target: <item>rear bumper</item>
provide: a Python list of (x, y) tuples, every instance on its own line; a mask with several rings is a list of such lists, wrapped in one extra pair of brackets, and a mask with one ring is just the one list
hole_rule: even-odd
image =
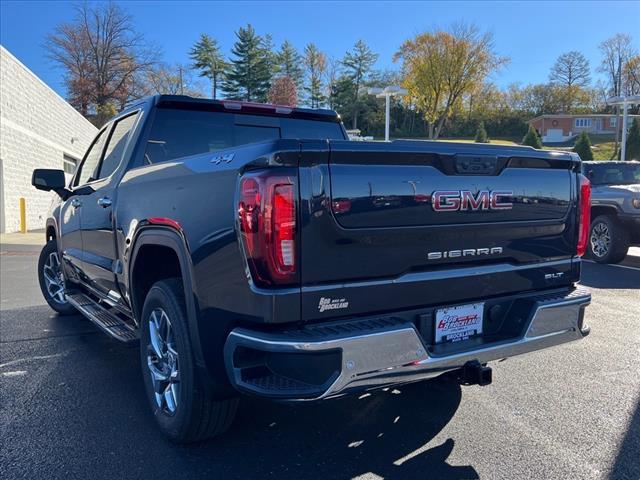
[[(237, 327), (230, 333), (225, 346), (225, 362), (231, 382), (238, 390), (261, 396), (286, 400), (313, 400), (331, 397), (353, 391), (412, 382), (435, 377), (445, 372), (461, 368), (468, 362), (476, 360), (482, 363), (535, 351), (582, 338), (589, 333), (589, 328), (583, 324), (584, 308), (590, 303), (591, 297), (587, 289), (579, 288), (534, 297), (531, 310), (522, 335), (502, 342), (486, 343), (449, 353), (436, 352), (424, 343), (421, 336), (413, 323), (391, 317), (353, 321), (327, 326), (316, 326), (288, 332), (259, 332)], [(315, 382), (295, 380), (301, 369), (316, 369), (322, 373)], [(269, 370), (269, 358), (274, 358), (281, 367), (283, 363), (296, 363), (284, 370), (294, 372), (290, 376)]]

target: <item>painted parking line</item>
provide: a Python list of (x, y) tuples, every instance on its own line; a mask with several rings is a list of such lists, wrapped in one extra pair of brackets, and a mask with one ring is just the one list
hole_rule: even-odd
[[(640, 267), (635, 267), (623, 265), (615, 264), (600, 264), (601, 265), (626, 269), (634, 270), (636, 271), (640, 271)], [(588, 260), (584, 259), (581, 261), (595, 264), (599, 264), (592, 260)]]

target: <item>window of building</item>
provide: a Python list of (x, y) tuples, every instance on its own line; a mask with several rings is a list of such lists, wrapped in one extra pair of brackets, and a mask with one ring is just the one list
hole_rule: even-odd
[(617, 117), (610, 117), (609, 119), (609, 123), (610, 127), (615, 128), (617, 125)]
[(65, 153), (63, 155), (63, 169), (65, 173), (72, 174), (74, 173), (79, 162), (80, 161), (76, 158), (72, 156)]
[(591, 119), (589, 118), (576, 118), (575, 121), (575, 127), (590, 127), (591, 125)]

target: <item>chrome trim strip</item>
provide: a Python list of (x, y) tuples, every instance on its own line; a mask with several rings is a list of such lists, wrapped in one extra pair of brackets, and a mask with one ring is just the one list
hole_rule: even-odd
[(524, 335), (515, 340), (492, 344), (472, 350), (443, 356), (429, 355), (413, 323), (404, 323), (370, 333), (358, 332), (324, 340), (308, 336), (296, 338), (296, 334), (286, 334), (257, 332), (237, 327), (230, 333), (225, 346), (225, 359), (231, 381), (239, 389), (251, 392), (251, 387), (242, 384), (240, 370), (233, 366), (233, 354), (238, 345), (271, 352), (314, 352), (338, 349), (342, 350), (342, 370), (333, 383), (327, 388), (311, 398), (283, 398), (287, 400), (316, 400), (340, 395), (351, 389), (365, 389), (424, 380), (461, 367), (469, 361), (476, 360), (485, 363), (542, 349), (583, 338), (580, 328), (580, 311), (591, 302), (591, 294), (585, 289), (580, 288), (564, 296), (547, 300), (541, 297), (531, 316)]
[[(551, 267), (566, 266), (569, 270), (574, 259), (569, 258), (560, 260), (516, 265), (508, 263), (503, 263), (479, 266), (454, 268), (455, 269), (441, 269), (425, 272), (414, 272), (402, 275), (396, 278), (391, 279), (387, 278), (380, 280), (353, 282), (349, 282), (337, 284), (326, 284), (314, 286), (302, 286), (302, 293), (320, 291), (336, 288), (354, 288), (367, 287), (379, 285), (388, 285), (390, 281), (394, 284), (398, 284), (423, 281), (450, 279), (462, 277), (484, 276), (499, 273)], [(446, 268), (446, 263), (441, 266)]]

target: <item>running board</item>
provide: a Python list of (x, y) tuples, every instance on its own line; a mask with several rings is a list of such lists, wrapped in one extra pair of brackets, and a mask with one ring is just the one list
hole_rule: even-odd
[(104, 332), (110, 336), (124, 343), (133, 343), (139, 340), (139, 332), (117, 316), (111, 313), (88, 296), (81, 293), (76, 292), (66, 294), (69, 303)]

